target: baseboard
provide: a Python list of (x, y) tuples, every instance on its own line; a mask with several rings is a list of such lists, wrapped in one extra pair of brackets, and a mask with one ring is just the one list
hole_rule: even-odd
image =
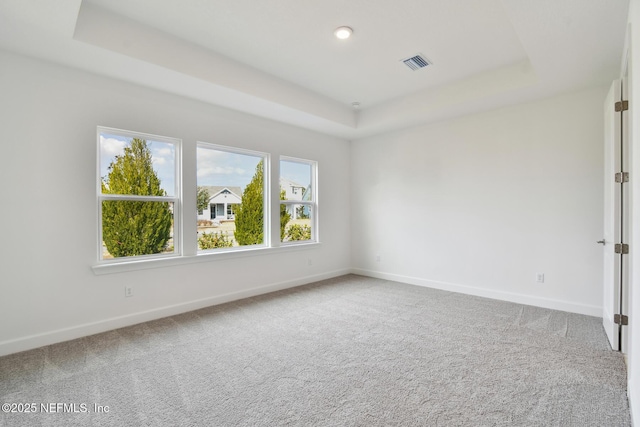
[(352, 268), (350, 273), (371, 277), (389, 280), (426, 287), (472, 295), (505, 301), (551, 309), (587, 315), (591, 316), (602, 317), (602, 307), (574, 303), (566, 301), (551, 299), (528, 295), (493, 290), (466, 285), (457, 284), (437, 281), (364, 269)]
[(341, 269), (316, 275), (307, 276), (287, 281), (265, 285), (244, 290), (160, 308), (71, 327), (0, 342), (0, 356), (6, 355), (79, 338), (141, 323), (187, 312), (211, 306), (255, 296), (286, 289), (336, 277), (351, 273), (351, 269)]

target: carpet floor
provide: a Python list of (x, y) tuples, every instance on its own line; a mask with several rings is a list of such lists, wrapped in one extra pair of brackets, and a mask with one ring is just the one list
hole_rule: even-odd
[(216, 306), (0, 358), (0, 426), (436, 426), (631, 426), (626, 390), (626, 368), (621, 354), (610, 350), (599, 318), (521, 305), (353, 275), (349, 275), (296, 288)]

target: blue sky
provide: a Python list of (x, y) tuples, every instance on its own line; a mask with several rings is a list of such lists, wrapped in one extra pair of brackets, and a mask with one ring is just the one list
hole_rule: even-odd
[[(208, 148), (198, 147), (197, 152), (198, 159), (197, 168), (198, 185), (202, 186), (206, 185), (215, 186), (236, 186), (241, 187), (243, 191), (245, 187), (251, 180), (261, 157), (243, 154), (227, 152)], [(282, 176), (306, 187), (310, 184), (311, 174), (309, 164), (287, 161), (281, 161), (280, 166), (280, 172)]]
[(232, 186), (241, 187), (243, 191), (246, 185), (250, 182), (255, 173), (256, 167), (262, 158), (257, 156), (227, 152), (208, 148), (197, 147), (197, 184), (200, 186)]
[(311, 168), (309, 164), (289, 161), (284, 161), (284, 160), (280, 162), (280, 175), (285, 178), (289, 179), (300, 185), (304, 186), (305, 188), (309, 186), (311, 182)]
[[(261, 157), (252, 155), (233, 153), (219, 150), (197, 147), (197, 185), (220, 186), (234, 186), (244, 188), (251, 181)], [(171, 196), (175, 195), (175, 144), (147, 139), (147, 144), (152, 154), (153, 166), (161, 182), (162, 188)], [(117, 155), (122, 155), (132, 138), (114, 134), (102, 133), (100, 137), (100, 174), (103, 178), (108, 175), (108, 167)], [(311, 168), (309, 164), (289, 161), (280, 161), (280, 175), (305, 187), (310, 184), (311, 176)]]
[[(161, 182), (161, 187), (166, 191), (169, 196), (175, 196), (175, 145), (170, 143), (155, 141), (147, 139), (147, 146), (151, 150), (153, 166)], [(105, 177), (109, 173), (108, 168), (117, 155), (123, 155), (125, 146), (129, 144), (132, 138), (113, 134), (102, 133), (100, 136), (100, 176)]]

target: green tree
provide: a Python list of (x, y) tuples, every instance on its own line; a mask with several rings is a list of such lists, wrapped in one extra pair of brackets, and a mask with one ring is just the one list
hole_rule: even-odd
[[(102, 222), (103, 240), (110, 254), (115, 257), (121, 257), (160, 253), (164, 250), (171, 233), (172, 213), (168, 202), (116, 200), (107, 200), (102, 202)], [(166, 196), (166, 192), (160, 186), (160, 180), (152, 166), (152, 156), (145, 140), (134, 138), (124, 150), (124, 154), (116, 157), (109, 167), (109, 174), (101, 180), (102, 194)]]
[(307, 206), (305, 205), (301, 205), (296, 208), (297, 218), (302, 219), (308, 219), (310, 218), (310, 214), (306, 212), (307, 208)]
[[(245, 245), (260, 244), (264, 242), (264, 167), (262, 159), (256, 167), (256, 171), (251, 181), (246, 187), (243, 193), (241, 203), (237, 208), (235, 214), (235, 239), (241, 245)], [(285, 205), (280, 205), (280, 236), (282, 241), (285, 236), (286, 226), (291, 217), (287, 211)], [(285, 191), (281, 189), (280, 196), (280, 200), (286, 200)]]
[[(280, 241), (284, 241), (286, 234), (286, 227), (292, 216), (287, 212), (287, 206), (283, 204), (280, 204)], [(280, 200), (286, 200), (286, 193), (284, 189), (280, 189)]]
[(209, 203), (210, 195), (207, 188), (198, 185), (197, 190), (197, 210), (200, 211), (207, 209)]
[(264, 172), (264, 165), (262, 159), (257, 165), (254, 175), (251, 181), (245, 188), (242, 195), (241, 204), (237, 207), (235, 215), (235, 231), (234, 236), (239, 245), (247, 245), (260, 244), (264, 242), (264, 215), (263, 211), (264, 197), (264, 182), (263, 178)]

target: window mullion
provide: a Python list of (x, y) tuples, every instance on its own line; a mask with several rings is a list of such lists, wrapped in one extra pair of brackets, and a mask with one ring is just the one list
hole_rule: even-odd
[(280, 174), (280, 167), (279, 162), (275, 161), (270, 164), (270, 194), (271, 198), (268, 204), (270, 213), (269, 242), (269, 247), (280, 247), (280, 206), (279, 202), (280, 198), (280, 184), (278, 178)]
[(106, 194), (100, 194), (99, 196), (101, 200), (116, 200), (139, 201), (149, 201), (168, 202), (172, 202), (177, 203), (178, 199), (177, 197), (165, 196), (154, 196), (132, 195)]

